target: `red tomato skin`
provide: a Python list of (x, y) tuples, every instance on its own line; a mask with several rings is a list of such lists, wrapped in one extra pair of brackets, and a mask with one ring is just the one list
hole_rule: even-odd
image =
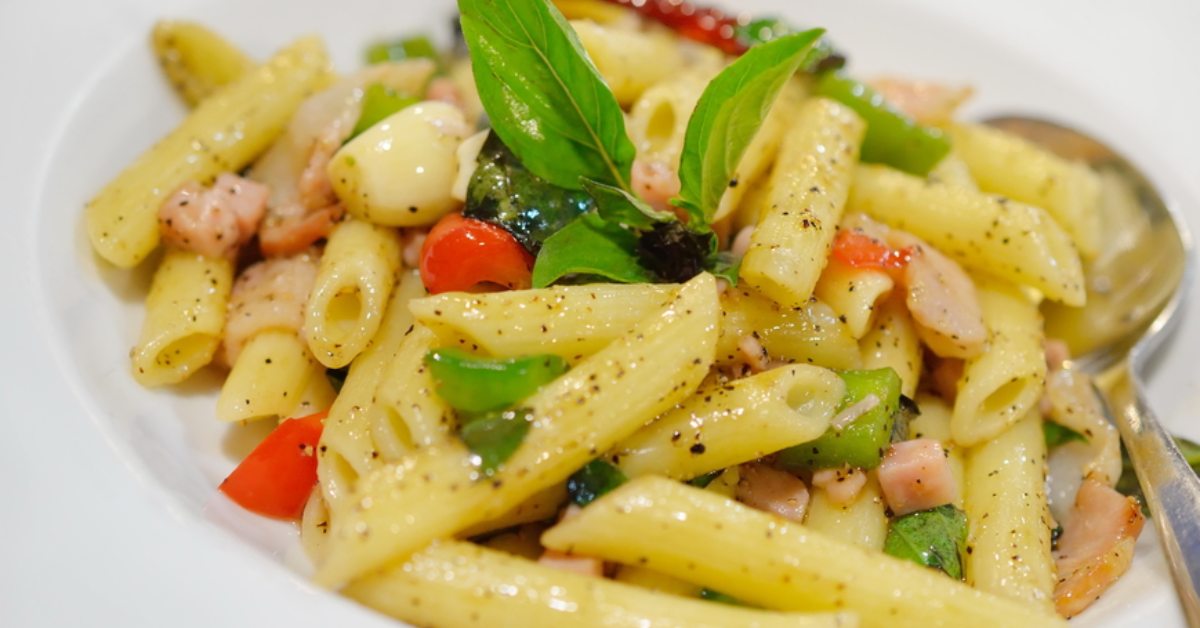
[(832, 246), (831, 258), (849, 267), (879, 270), (893, 275), (902, 271), (911, 259), (914, 252), (908, 248), (902, 249), (893, 249), (885, 243), (862, 233), (850, 230), (839, 230)]
[(454, 291), (467, 291), (484, 284), (494, 284), (510, 289), (528, 289), (531, 285), (531, 274), (534, 258), (514, 237), (502, 228), (486, 222), (468, 218), (456, 213), (443, 217), (427, 236), (421, 251), (420, 274), (426, 289), (432, 294)]
[(317, 450), (327, 411), (312, 415), (283, 421), (248, 455), (220, 485), (220, 490), (233, 501), (249, 511), (268, 517), (293, 520), (299, 518), (317, 480)]

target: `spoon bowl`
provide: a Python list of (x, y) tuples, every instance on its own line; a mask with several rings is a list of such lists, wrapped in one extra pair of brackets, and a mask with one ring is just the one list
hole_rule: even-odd
[(1169, 434), (1162, 428), (1146, 400), (1138, 373), (1181, 320), (1194, 266), (1193, 242), (1182, 220), (1174, 213), (1148, 179), (1130, 162), (1102, 142), (1063, 125), (1030, 117), (1011, 116), (988, 119), (986, 123), (1028, 139), (1063, 157), (1087, 163), (1101, 175), (1100, 216), (1105, 237), (1099, 255), (1085, 264), (1087, 304), (1079, 309), (1052, 303), (1042, 305), (1047, 336), (1066, 340), (1074, 357), (1065, 365), (1093, 375), (1132, 462), (1161, 539), (1184, 612), (1190, 626), (1200, 626), (1200, 479), (1186, 462)]

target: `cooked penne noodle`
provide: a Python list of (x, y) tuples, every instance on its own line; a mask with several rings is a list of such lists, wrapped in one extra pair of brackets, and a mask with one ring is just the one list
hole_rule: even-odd
[(817, 300), (811, 300), (801, 307), (787, 309), (749, 289), (738, 288), (726, 290), (722, 296), (721, 327), (717, 358), (718, 364), (727, 365), (746, 361), (744, 342), (750, 337), (765, 350), (769, 359), (811, 364), (836, 369), (859, 368), (861, 360), (858, 344), (846, 326), (829, 306)]
[(471, 526), (462, 531), (458, 536), (464, 538), (473, 537), (528, 523), (552, 520), (568, 499), (566, 483), (559, 483), (538, 492), (508, 511), (495, 518)]
[[(520, 446), (490, 479), (480, 476), (468, 451), (456, 440), (424, 448), (361, 479), (352, 498), (336, 506), (330, 556), (315, 577), (328, 586), (338, 586), (389, 561), (407, 557), (437, 537), (455, 533), (481, 521), (499, 517), (538, 492), (566, 479), (571, 473), (692, 393), (707, 373), (713, 361), (719, 305), (714, 277), (705, 273), (680, 287), (675, 296), (626, 334), (540, 390), (523, 404), (532, 412), (532, 424)], [(594, 421), (602, 412), (610, 420)]]
[(956, 153), (952, 151), (930, 171), (928, 176), (930, 180), (940, 183), (958, 186), (973, 190), (979, 190), (978, 186), (974, 179), (966, 162)]
[(607, 27), (590, 20), (578, 20), (570, 23), (591, 60), (622, 106), (632, 105), (649, 87), (671, 77), (683, 68), (684, 58), (682, 52), (670, 37), (660, 32), (627, 30)]
[(1067, 234), (1044, 210), (1002, 197), (984, 194), (956, 185), (932, 182), (881, 166), (865, 165), (857, 168), (847, 206), (853, 211), (861, 211), (891, 226), (911, 232), (969, 268), (1040, 290), (1049, 298), (1074, 306), (1081, 306), (1086, 298), (1079, 255)]
[(112, 264), (122, 267), (134, 267), (154, 250), (159, 241), (158, 209), (161, 203), (181, 185), (189, 181), (207, 183), (220, 173), (243, 169), (282, 132), (303, 98), (330, 81), (329, 63), (322, 45), (316, 38), (305, 38), (286, 48), (262, 66), (250, 72), (198, 106), (179, 127), (144, 153), (89, 202), (86, 208), (87, 229), (92, 245), (99, 255)]
[(662, 478), (647, 475), (621, 486), (544, 533), (541, 541), (551, 549), (639, 565), (709, 587), (744, 601), (779, 610), (825, 611), (852, 607), (864, 626), (1064, 626), (1062, 620), (1006, 598), (980, 591), (921, 566), (830, 539), (803, 526), (749, 508), (709, 492)]
[(397, 440), (391, 429), (383, 433), (374, 426), (382, 420), (386, 421), (386, 413), (376, 398), (377, 387), (413, 324), (407, 305), (410, 299), (424, 294), (424, 289), (415, 271), (402, 274), (383, 314), (383, 322), (367, 346), (350, 367), (340, 391), (329, 412), (318, 451), (318, 479), (325, 498), (331, 505), (348, 494), (357, 476), (366, 473), (387, 461), (397, 460), (412, 447), (410, 442)]
[(221, 390), (217, 405), (217, 417), (226, 422), (245, 421), (287, 416), (296, 406), (296, 400), (304, 393), (310, 378), (319, 371), (314, 368), (315, 362), (304, 343), (290, 330), (272, 329), (258, 333), (243, 348)]
[[(415, 554), (406, 562), (357, 581), (345, 589), (346, 595), (401, 619), (429, 625), (484, 625), (501, 627), (554, 626), (564, 628), (587, 628), (600, 625), (631, 628), (684, 626), (720, 628), (729, 626), (795, 628), (842, 628), (858, 626), (852, 613), (799, 614), (764, 611), (653, 592), (618, 582), (566, 572), (465, 542), (440, 541)], [(522, 594), (514, 595), (513, 582), (522, 586)]]
[(688, 121), (708, 82), (715, 72), (692, 70), (655, 85), (644, 92), (630, 110), (627, 129), (640, 158), (659, 161), (677, 170), (685, 138)]
[(877, 306), (876, 317), (872, 326), (859, 342), (862, 357), (861, 366), (865, 369), (891, 368), (900, 376), (902, 384), (901, 392), (910, 398), (914, 396), (922, 372), (923, 362), (922, 346), (914, 323), (902, 299), (897, 295), (885, 300)]
[(380, 326), (401, 262), (400, 239), (393, 230), (350, 219), (335, 227), (321, 258), (318, 272), (306, 309), (304, 328), (308, 346), (317, 360), (329, 368), (339, 368), (348, 364), (365, 348)]
[(860, 118), (850, 110), (832, 101), (816, 98), (803, 103), (782, 142), (771, 180), (768, 202), (752, 235), (750, 247), (742, 261), (740, 276), (744, 281), (784, 307), (799, 307), (806, 303), (825, 264), (845, 203), (865, 126)]
[(986, 352), (966, 361), (955, 399), (952, 424), (954, 442), (964, 446), (973, 446), (995, 437), (1024, 416), (1031, 408), (1036, 408), (1043, 392), (1047, 367), (1045, 359), (1042, 320), (1037, 308), (1015, 287), (996, 281), (987, 281), (980, 284), (978, 294), (988, 332), (988, 342)]
[(804, 96), (803, 89), (798, 82), (793, 81), (786, 84), (760, 128), (743, 154), (713, 217), (712, 222), (719, 222), (732, 215), (739, 207), (748, 190), (758, 187), (765, 187), (768, 182), (768, 173), (777, 158), (782, 140), (799, 113)]
[(838, 504), (831, 500), (827, 492), (819, 486), (811, 487), (811, 498), (804, 523), (805, 527), (822, 534), (832, 540), (876, 551), (882, 551), (888, 530), (888, 518), (878, 482), (873, 473), (869, 473), (867, 482), (857, 497), (848, 504)]
[(375, 399), (386, 416), (389, 425), (399, 438), (415, 447), (425, 447), (441, 441), (451, 435), (458, 425), (453, 409), (436, 393), (434, 380), (425, 363), (427, 352), (440, 346), (437, 336), (423, 326), (417, 325), (404, 339), (383, 374), (376, 390)]
[(657, 309), (677, 290), (679, 286), (642, 284), (633, 285), (598, 284), (583, 286), (559, 286), (545, 289), (483, 294), (449, 293), (413, 300), (410, 306), (416, 321), (434, 331), (445, 344), (483, 350), (494, 356), (517, 356), (538, 353), (551, 353), (575, 362), (602, 349)]
[(233, 265), (229, 260), (209, 258), (195, 253), (172, 249), (167, 251), (154, 275), (145, 305), (146, 313), (138, 341), (130, 353), (134, 378), (145, 387), (179, 383), (210, 362), (220, 344), (233, 278)]
[(965, 470), (965, 504), (969, 525), (966, 577), (968, 582), (979, 589), (1014, 599), (1030, 607), (1041, 609), (1048, 613), (1054, 610), (1055, 569), (1051, 549), (1051, 522), (1045, 494), (1046, 447), (1040, 417), (1036, 409), (994, 438), (967, 450)]
[(189, 105), (195, 106), (224, 86), (235, 81), (253, 70), (255, 63), (241, 51), (212, 30), (194, 22), (164, 20), (156, 23), (152, 33), (152, 44), (160, 64), (171, 83)]
[(844, 321), (850, 334), (857, 339), (861, 339), (871, 328), (876, 315), (876, 310), (891, 293), (895, 283), (889, 275), (878, 270), (856, 268), (839, 263), (830, 263), (825, 268), (816, 284), (814, 293), (817, 298), (829, 305), (838, 316), (840, 320)]
[(328, 509), (319, 487), (314, 489), (305, 505), (300, 522), (300, 540), (305, 553), (314, 564), (319, 564), (323, 559), (326, 546), (325, 541), (327, 537), (329, 526), (329, 516)]
[(629, 477), (654, 474), (680, 479), (690, 479), (718, 469), (754, 460), (782, 449), (813, 440), (825, 432), (844, 395), (845, 385), (838, 376), (827, 369), (805, 365), (789, 365), (724, 384), (703, 387), (690, 399), (621, 443), (609, 455)]
[(954, 142), (957, 153), (969, 167), (972, 176), (985, 191), (1002, 195), (1046, 209), (1069, 234), (1084, 258), (1094, 257), (1099, 251), (1101, 236), (1101, 223), (1099, 214), (1100, 182), (1098, 175), (1082, 163), (1069, 161), (1014, 134), (980, 124), (955, 123), (948, 126), (946, 130)]

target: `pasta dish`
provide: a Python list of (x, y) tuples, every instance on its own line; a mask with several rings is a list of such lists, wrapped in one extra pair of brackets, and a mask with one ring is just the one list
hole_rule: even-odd
[(1001, 130), (958, 118), (971, 88), (893, 77), (859, 80), (833, 34), (771, 18), (750, 19), (675, 0), (457, 0), (456, 39), (444, 49), (419, 35), (369, 45), (363, 69), (337, 74), (317, 37), (305, 37), (258, 61), (201, 24), (161, 21), (151, 38), (165, 75), (192, 110), (178, 127), (126, 168), (86, 206), (84, 218), (93, 249), (117, 268), (157, 264), (130, 359), (130, 375), (146, 387), (173, 387), (206, 368), (225, 371), (214, 418), (231, 424), (269, 420), (275, 427), (219, 486), (228, 499), (259, 515), (296, 521), (318, 583), (414, 626), (1053, 626), (1083, 611), (1128, 570), (1144, 519), (1118, 440), (1085, 376), (1071, 369), (1065, 342), (1045, 334), (1040, 304), (1084, 305), (1085, 264), (1112, 247), (1102, 219), (1112, 183), (1099, 173)]

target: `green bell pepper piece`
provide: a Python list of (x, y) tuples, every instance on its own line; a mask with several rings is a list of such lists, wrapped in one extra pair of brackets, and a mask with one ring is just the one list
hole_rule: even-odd
[(437, 385), (437, 393), (456, 410), (470, 414), (482, 413), (504, 409), (536, 392), (541, 386), (555, 379), (568, 369), (563, 358), (552, 355), (539, 355), (500, 359), (479, 357), (458, 349), (446, 348), (430, 351), (424, 359)]
[(585, 506), (628, 481), (627, 476), (617, 467), (602, 459), (595, 459), (570, 476), (567, 482), (568, 495), (573, 503), (581, 507)]
[(355, 126), (346, 141), (350, 141), (373, 126), (395, 113), (417, 103), (418, 99), (397, 94), (391, 90), (379, 84), (371, 84), (366, 89), (363, 96), (361, 112)]
[(841, 409), (851, 406), (873, 393), (881, 402), (839, 431), (832, 427), (816, 440), (780, 451), (777, 461), (781, 465), (792, 470), (834, 468), (845, 465), (867, 469), (878, 466), (890, 441), (896, 414), (899, 408), (901, 380), (892, 368), (846, 371), (839, 374), (847, 387)]
[(862, 117), (867, 124), (867, 128), (861, 151), (862, 162), (881, 163), (918, 176), (924, 176), (949, 153), (951, 146), (949, 140), (940, 130), (921, 126), (904, 114), (887, 104), (883, 97), (866, 85), (835, 72), (828, 72), (821, 77), (816, 86), (816, 94), (827, 97), (849, 107)]
[(428, 37), (423, 36), (414, 37), (376, 43), (368, 47), (365, 56), (368, 64), (376, 64), (391, 61), (399, 61), (416, 58), (428, 58), (440, 62), (440, 55)]
[(490, 413), (474, 418), (462, 425), (459, 431), (460, 437), (473, 454), (473, 461), (489, 478), (518, 449), (532, 425), (532, 412), (526, 409), (517, 409)]

